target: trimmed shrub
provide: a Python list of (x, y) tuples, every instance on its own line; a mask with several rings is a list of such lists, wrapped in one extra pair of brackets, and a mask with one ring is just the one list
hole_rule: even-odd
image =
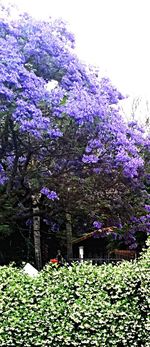
[(47, 265), (39, 274), (36, 278), (31, 278), (20, 270), (12, 266), (6, 266), (0, 267), (0, 346), (5, 347), (9, 346), (14, 347), (20, 346), (25, 347), (38, 346), (55, 347), (78, 346), (87, 347), (91, 346), (106, 347), (113, 346), (117, 347), (128, 346), (132, 347), (137, 346), (150, 347), (150, 262), (150, 247), (142, 253), (142, 257), (137, 261), (129, 262), (124, 261), (120, 264), (113, 266), (112, 264), (99, 266), (94, 266), (86, 264), (79, 265), (75, 264), (69, 267), (57, 268), (57, 265)]

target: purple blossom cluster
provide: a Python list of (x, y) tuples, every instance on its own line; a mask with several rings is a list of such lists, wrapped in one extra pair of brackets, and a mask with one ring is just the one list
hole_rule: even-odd
[[(55, 138), (62, 136), (62, 132), (54, 124), (58, 118), (65, 114), (72, 118), (81, 126), (86, 123), (93, 126), (94, 131), (91, 135), (83, 156), (83, 163), (92, 164), (100, 162), (101, 158), (108, 163), (106, 171), (108, 172), (108, 166), (117, 170), (123, 168), (124, 175), (132, 178), (138, 175), (139, 169), (143, 167), (143, 160), (139, 157), (138, 147), (144, 140), (141, 135), (141, 131), (135, 123), (125, 124), (118, 111), (113, 105), (118, 103), (123, 97), (111, 83), (108, 78), (99, 79), (96, 72), (93, 68), (84, 66), (75, 55), (71, 47), (74, 45), (74, 40), (73, 35), (68, 32), (64, 23), (60, 20), (45, 22), (35, 20), (27, 15), (25, 16), (20, 15), (19, 19), (15, 22), (11, 23), (5, 19), (5, 30), (4, 27), (4, 19), (1, 20), (1, 25), (6, 33), (0, 37), (1, 42), (0, 55), (1, 66), (0, 91), (3, 102), (3, 107), (7, 107), (8, 113), (12, 107), (11, 117), (19, 132), (31, 135), (37, 139), (50, 138)], [(47, 82), (53, 80), (58, 80), (58, 84), (52, 90), (48, 91), (46, 87)], [(49, 116), (44, 116), (42, 112), (41, 105), (47, 105)]]
[(122, 235), (122, 238), (127, 246), (130, 248), (128, 249), (135, 249), (138, 247), (138, 243), (137, 236), (138, 233), (146, 235), (150, 235), (150, 206), (146, 204), (145, 209), (145, 214), (135, 217), (137, 216), (132, 216), (129, 222), (129, 226), (127, 231)]
[(55, 201), (53, 200), (58, 200), (59, 199), (57, 193), (53, 191), (50, 191), (48, 188), (44, 187), (43, 187), (40, 192), (44, 195), (49, 199)]
[(7, 181), (7, 177), (6, 176), (5, 171), (2, 165), (0, 163), (0, 185), (4, 185)]
[(102, 225), (103, 224), (99, 221), (94, 221), (93, 223), (93, 227), (97, 229), (101, 229)]
[(146, 212), (150, 212), (150, 205), (146, 205), (144, 206), (146, 211)]

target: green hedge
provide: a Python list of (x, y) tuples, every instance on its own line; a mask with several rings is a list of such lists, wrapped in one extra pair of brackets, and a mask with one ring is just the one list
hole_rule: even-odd
[(150, 246), (137, 262), (123, 262), (119, 265), (115, 266), (111, 265), (94, 266), (86, 264), (80, 265), (74, 265), (70, 268), (65, 267), (58, 269), (53, 265), (49, 265), (44, 268), (36, 278), (31, 278), (20, 270), (11, 266), (6, 266), (0, 267), (0, 346), (5, 347), (9, 346), (14, 347), (20, 346), (24, 347), (35, 346), (50, 347), (81, 346), (86, 347), (91, 346), (106, 347), (113, 346), (117, 347), (128, 346), (132, 347), (137, 346), (150, 347)]

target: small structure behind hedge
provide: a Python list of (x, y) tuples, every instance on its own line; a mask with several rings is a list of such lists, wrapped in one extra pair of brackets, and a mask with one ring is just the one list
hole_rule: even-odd
[(73, 248), (74, 260), (80, 260), (80, 248), (83, 248), (83, 255), (84, 253), (83, 259), (87, 261), (87, 260), (91, 260), (94, 263), (99, 264), (112, 262), (116, 262), (119, 260), (131, 260), (135, 259), (137, 255), (136, 251), (127, 249), (115, 249), (109, 252), (107, 249), (108, 244), (107, 239), (106, 237), (101, 237), (102, 235), (105, 236), (114, 232), (115, 228), (115, 227), (111, 226), (113, 227), (108, 227), (87, 233), (77, 238), (72, 240)]

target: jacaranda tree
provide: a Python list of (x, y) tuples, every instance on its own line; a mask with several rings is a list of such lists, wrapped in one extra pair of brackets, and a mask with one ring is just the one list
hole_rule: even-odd
[[(97, 71), (82, 64), (74, 53), (74, 37), (67, 29), (64, 23), (60, 20), (38, 21), (26, 14), (19, 14), (15, 20), (2, 7), (0, 26), (0, 158), (0, 181), (5, 199), (9, 199), (15, 191), (16, 196), (15, 207), (18, 211), (15, 215), (16, 217), (30, 214), (33, 220), (36, 266), (41, 269), (40, 231), (41, 201), (44, 196), (51, 201), (58, 200), (61, 205), (61, 194), (59, 182), (59, 176), (65, 178), (63, 171), (67, 169), (71, 178), (69, 184), (65, 182), (67, 191), (74, 184), (77, 196), (83, 181), (83, 190), (84, 202), (87, 195), (90, 203), (92, 195), (96, 204), (100, 198), (100, 194), (97, 195), (98, 183), (100, 181), (99, 189), (108, 193), (111, 189), (112, 183), (115, 188), (115, 194), (119, 194), (120, 184), (129, 187), (137, 187), (144, 173), (144, 157), (141, 153), (141, 147), (145, 146), (145, 139), (142, 130), (132, 124), (126, 124), (119, 113), (118, 102), (123, 96), (111, 84), (108, 78), (99, 79)], [(73, 194), (72, 187), (69, 207), (66, 200), (66, 215), (70, 214), (70, 205), (77, 204), (77, 198), (72, 198)], [(72, 128), (75, 138), (71, 137), (71, 145), (68, 139)], [(91, 189), (87, 192), (86, 184), (91, 179)], [(73, 183), (72, 175), (77, 183)], [(97, 188), (93, 193), (93, 187)], [(29, 202), (33, 208), (29, 208)]]

